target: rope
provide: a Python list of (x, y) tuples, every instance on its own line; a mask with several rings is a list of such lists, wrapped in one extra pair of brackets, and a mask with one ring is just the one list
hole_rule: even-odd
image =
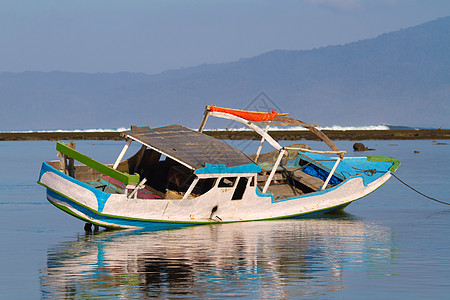
[(367, 174), (365, 175), (372, 176), (376, 173), (385, 173), (388, 171), (378, 171), (375, 169), (368, 169), (366, 170), (362, 169), (352, 166), (353, 169), (364, 172), (365, 173)]
[(390, 174), (403, 184), (419, 194), (431, 200), (442, 204), (449, 205), (450, 205), (450, 203), (445, 202), (428, 196), (422, 193), (406, 183), (399, 178), (393, 173)]
[[(391, 175), (407, 187), (426, 198), (439, 203), (447, 205), (450, 205), (450, 203), (442, 201), (426, 195), (409, 185), (405, 182), (403, 181), (393, 173), (391, 171)], [(371, 176), (376, 173), (386, 173), (389, 171), (378, 171), (375, 169), (369, 169), (365, 170), (354, 167), (353, 166), (354, 169), (365, 172), (368, 176)]]

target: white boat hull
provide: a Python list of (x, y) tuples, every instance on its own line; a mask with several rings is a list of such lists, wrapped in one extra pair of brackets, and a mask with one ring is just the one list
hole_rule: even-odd
[(43, 186), (47, 188), (47, 199), (57, 207), (78, 218), (93, 224), (111, 228), (137, 228), (142, 227), (164, 229), (203, 224), (291, 218), (300, 218), (344, 208), (352, 202), (372, 192), (386, 182), (392, 176), (389, 171), (365, 186), (362, 178), (358, 176), (351, 177), (334, 187), (304, 195), (281, 200), (275, 200), (272, 194), (261, 194), (256, 187), (252, 189), (247, 188), (241, 200), (231, 200), (233, 193), (233, 188), (225, 189), (212, 189), (208, 192), (198, 197), (191, 199), (129, 199), (126, 194), (107, 194), (75, 179), (44, 163), (39, 182)]

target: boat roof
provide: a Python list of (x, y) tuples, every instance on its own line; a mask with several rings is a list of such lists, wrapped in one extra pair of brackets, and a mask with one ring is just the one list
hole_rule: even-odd
[(257, 164), (243, 153), (222, 141), (204, 134), (179, 125), (169, 125), (148, 130), (138, 131), (126, 131), (121, 134), (126, 138), (130, 138), (171, 158), (194, 170), (205, 168), (207, 164), (214, 165), (225, 165), (227, 168), (251, 164)]

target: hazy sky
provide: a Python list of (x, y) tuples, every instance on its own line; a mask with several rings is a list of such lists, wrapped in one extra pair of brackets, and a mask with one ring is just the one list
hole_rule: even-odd
[(207, 63), (228, 62), (256, 55), (276, 49), (303, 50), (330, 45), (341, 44), (374, 37), (380, 34), (420, 24), (441, 17), (450, 15), (450, 0), (279, 0), (275, 1), (257, 0), (99, 0), (0, 0), (0, 72), (46, 71), (99, 72), (115, 72), (124, 71), (152, 73)]

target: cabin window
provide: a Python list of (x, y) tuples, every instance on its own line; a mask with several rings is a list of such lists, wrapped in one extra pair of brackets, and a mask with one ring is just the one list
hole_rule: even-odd
[(235, 190), (231, 200), (241, 200), (243, 196), (246, 189), (247, 185), (249, 179), (245, 177), (241, 177), (238, 182), (237, 186)]
[(205, 178), (203, 179), (199, 179), (193, 190), (191, 194), (194, 194), (196, 197), (202, 195), (206, 193), (214, 187), (217, 179), (215, 178)]
[(253, 187), (254, 185), (255, 187), (255, 176), (254, 176), (250, 178), (250, 181), (249, 186)]
[(186, 192), (187, 190), (190, 186), (196, 176), (192, 173), (193, 172), (184, 166), (180, 165), (174, 165), (176, 166), (172, 166), (168, 169), (168, 173), (167, 180), (168, 180), (167, 187), (168, 189), (175, 190), (181, 192)]
[(237, 177), (222, 177), (218, 185), (219, 188), (229, 188), (233, 187), (236, 181)]

